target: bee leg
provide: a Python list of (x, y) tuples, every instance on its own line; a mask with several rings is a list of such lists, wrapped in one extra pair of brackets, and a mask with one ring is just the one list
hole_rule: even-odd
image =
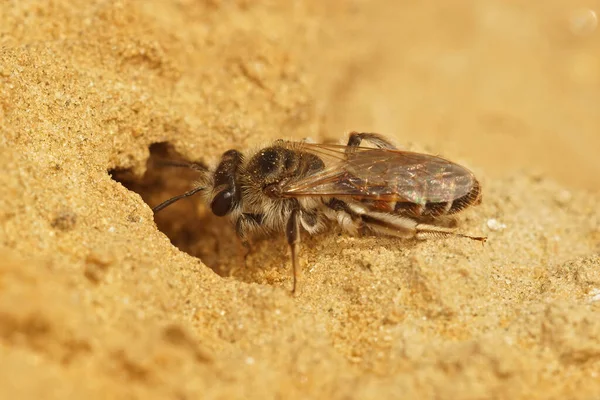
[(247, 239), (243, 239), (241, 242), (243, 247), (244, 247), (244, 252), (243, 257), (244, 263), (244, 267), (247, 267), (248, 265), (248, 258), (252, 251), (252, 248), (250, 243)]
[(247, 243), (247, 237), (249, 232), (258, 230), (260, 227), (264, 218), (263, 214), (242, 213), (237, 219), (235, 223), (235, 227), (237, 235), (243, 242)]
[(414, 219), (386, 213), (366, 211), (360, 208), (353, 207), (347, 203), (334, 197), (326, 205), (333, 210), (346, 216), (350, 217), (351, 221), (347, 221), (348, 218), (337, 218), (344, 229), (353, 233), (353, 231), (368, 232), (388, 236), (410, 239), (414, 238), (419, 239), (423, 239), (448, 236), (454, 236), (467, 238), (478, 241), (485, 242), (487, 237), (472, 236), (457, 232), (454, 229), (421, 223)]
[(342, 212), (344, 212), (348, 214), (354, 218), (358, 218), (359, 214), (355, 212), (349, 207), (347, 203), (342, 200), (335, 198), (331, 198), (325, 205), (335, 211)]
[(351, 132), (348, 139), (347, 147), (351, 148), (360, 146), (361, 142), (364, 140), (372, 144), (378, 148), (396, 150), (396, 146), (387, 139), (381, 135), (374, 133), (365, 133)]
[(309, 234), (313, 234), (318, 232), (323, 228), (323, 224), (318, 213), (314, 210), (308, 211), (303, 210), (300, 214), (299, 219), (300, 224), (302, 228), (308, 232)]
[(465, 234), (460, 232), (456, 232), (454, 229), (424, 224), (417, 224), (415, 228), (415, 237), (419, 239), (436, 238), (450, 236), (460, 237), (469, 239), (477, 241), (484, 243), (487, 241), (487, 237), (481, 236), (474, 236)]
[(264, 215), (258, 214), (242, 213), (237, 219), (235, 223), (236, 234), (241, 241), (246, 251), (244, 255), (244, 264), (246, 264), (248, 256), (251, 252), (251, 248), (250, 243), (248, 240), (248, 233), (255, 231), (260, 228), (260, 226), (264, 218)]
[(346, 231), (352, 235), (359, 235), (363, 223), (361, 219), (361, 215), (355, 211), (345, 202), (341, 200), (336, 198), (331, 198), (325, 205), (336, 212), (335, 218), (343, 230)]
[(292, 294), (294, 294), (296, 290), (297, 284), (298, 260), (298, 256), (300, 239), (300, 229), (299, 210), (297, 209), (293, 209), (286, 225), (286, 235), (289, 246), (290, 246), (292, 261), (293, 279)]
[(409, 239), (415, 238), (422, 239), (451, 236), (462, 237), (482, 242), (486, 242), (486, 237), (471, 236), (456, 231), (452, 229), (431, 225), (419, 223), (413, 219), (380, 213), (366, 213), (361, 215), (364, 225), (372, 231), (383, 235)]

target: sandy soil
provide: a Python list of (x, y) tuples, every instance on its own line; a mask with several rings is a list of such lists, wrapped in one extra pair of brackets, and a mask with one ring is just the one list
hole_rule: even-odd
[[(221, 398), (600, 399), (600, 163), (596, 157), (600, 146), (600, 34), (590, 10), (600, 10), (598, 1), (476, 1), (424, 2), (307, 0), (295, 2), (237, 0), (117, 1), (46, 1), (0, 2), (0, 161), (4, 173), (0, 175), (0, 398)], [(333, 232), (303, 239), (301, 289), (295, 297), (288, 294), (291, 282), (286, 242), (282, 237), (256, 241), (244, 265), (244, 251), (227, 225), (193, 200), (181, 202), (155, 220), (149, 206), (193, 185), (194, 175), (153, 166), (166, 149), (186, 159), (214, 163), (226, 148), (246, 149), (279, 137), (337, 139), (352, 130), (378, 131), (392, 137), (404, 147), (442, 154), (473, 169), (484, 185), (484, 203), (457, 218), (461, 230), (490, 237), (486, 246), (460, 239), (405, 242), (383, 238), (355, 238)]]

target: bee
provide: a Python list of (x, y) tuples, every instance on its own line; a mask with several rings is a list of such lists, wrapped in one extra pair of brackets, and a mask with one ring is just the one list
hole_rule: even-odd
[(450, 236), (458, 236), (484, 242), (487, 238), (467, 235), (448, 228), (432, 225), (440, 217), (454, 214), (482, 201), (481, 187), (473, 173), (464, 167), (438, 156), (399, 150), (386, 138), (378, 134), (351, 132), (346, 145), (324, 144), (278, 140), (246, 157), (237, 150), (226, 151), (214, 171), (199, 164), (185, 164), (202, 172), (199, 182), (192, 190), (168, 200), (153, 208), (154, 214), (183, 198), (202, 193), (213, 214), (231, 219), (242, 243), (247, 244), (250, 237), (258, 233), (264, 234), (285, 233), (290, 250), (293, 278), (292, 293), (296, 292), (300, 238), (302, 230), (312, 235), (323, 230), (331, 220), (350, 234), (369, 234), (390, 236), (405, 239)]

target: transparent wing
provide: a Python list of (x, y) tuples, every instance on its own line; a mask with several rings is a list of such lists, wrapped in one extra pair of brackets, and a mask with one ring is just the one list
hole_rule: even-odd
[(474, 175), (467, 169), (440, 157), (405, 151), (363, 147), (351, 148), (341, 145), (315, 144), (303, 143), (300, 149), (318, 156), (325, 162), (325, 169), (299, 180), (291, 181), (283, 188), (283, 195), (289, 197), (312, 196), (327, 196), (348, 197), (386, 201), (399, 201), (420, 204), (446, 202), (454, 200), (468, 194), (476, 182)]

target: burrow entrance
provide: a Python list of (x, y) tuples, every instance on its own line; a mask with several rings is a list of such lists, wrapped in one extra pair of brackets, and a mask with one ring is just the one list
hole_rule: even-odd
[[(261, 282), (273, 282), (287, 278), (286, 270), (279, 267), (287, 264), (286, 246), (283, 240), (254, 240), (250, 251), (243, 246), (237, 237), (235, 231), (227, 218), (214, 216), (204, 203), (201, 195), (196, 195), (181, 200), (155, 214), (156, 226), (169, 237), (173, 245), (185, 252), (200, 259), (206, 265), (222, 276), (233, 276), (244, 281)], [(175, 151), (168, 142), (152, 144), (146, 170), (144, 176), (137, 176), (130, 171), (117, 169), (109, 171), (113, 179), (119, 182), (127, 188), (139, 194), (149, 206), (153, 207), (170, 198), (181, 194), (193, 188), (203, 172), (188, 168), (169, 165), (175, 162), (190, 162)]]

